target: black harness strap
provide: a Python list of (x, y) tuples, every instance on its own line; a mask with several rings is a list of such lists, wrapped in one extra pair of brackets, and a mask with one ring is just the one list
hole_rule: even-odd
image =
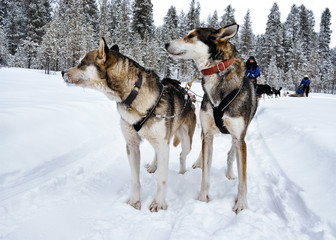
[(160, 94), (155, 104), (152, 109), (148, 112), (148, 114), (144, 117), (137, 123), (133, 125), (134, 129), (138, 132), (142, 127), (148, 119), (148, 118), (152, 116), (154, 111), (159, 103), (163, 94), (164, 88), (162, 84), (158, 85), (160, 86)]
[(140, 72), (138, 76), (138, 80), (135, 84), (134, 87), (135, 87), (128, 96), (122, 103), (126, 108), (131, 108), (131, 105), (134, 100), (137, 96), (142, 85), (143, 78), (142, 77), (142, 73)]
[(245, 80), (245, 77), (240, 87), (240, 88), (235, 89), (232, 91), (225, 97), (224, 98), (217, 107), (213, 107), (213, 112), (214, 118), (216, 125), (223, 134), (227, 134), (229, 133), (227, 129), (224, 125), (222, 119), (225, 110), (236, 98), (239, 94), (241, 90)]
[(133, 125), (134, 129), (138, 132), (150, 117), (155, 117), (159, 118), (170, 119), (180, 116), (184, 111), (188, 104), (191, 104), (190, 98), (188, 94), (185, 92), (186, 96), (184, 100), (185, 100), (185, 103), (180, 113), (170, 116), (163, 116), (155, 114), (154, 113), (154, 112), (160, 101), (162, 97), (164, 90), (164, 85), (172, 84), (172, 85), (180, 91), (184, 91), (186, 90), (180, 86), (180, 82), (176, 80), (167, 78), (166, 78), (162, 80), (160, 85), (160, 94), (155, 104), (151, 110), (149, 110), (148, 114), (144, 117), (137, 123)]

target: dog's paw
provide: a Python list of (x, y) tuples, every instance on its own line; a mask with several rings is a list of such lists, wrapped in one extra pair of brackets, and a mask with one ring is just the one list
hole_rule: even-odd
[(183, 175), (186, 171), (185, 167), (184, 169), (180, 169), (179, 174), (182, 174)]
[(233, 206), (233, 211), (237, 214), (248, 207), (246, 199), (236, 199), (235, 204), (234, 208)]
[(226, 173), (226, 177), (230, 180), (235, 180), (236, 178), (236, 177), (232, 171), (227, 171)]
[(156, 164), (147, 164), (145, 167), (147, 168), (147, 172), (150, 173), (156, 173), (154, 172), (158, 169), (157, 168)]
[(154, 200), (151, 204), (149, 208), (150, 211), (153, 212), (157, 212), (162, 209), (162, 210), (166, 210), (168, 206), (165, 202), (159, 203)]
[(205, 202), (209, 202), (210, 200), (210, 198), (208, 194), (200, 194), (198, 198), (199, 201)]
[(141, 209), (141, 202), (140, 201), (132, 202), (130, 199), (128, 202), (129, 206), (130, 205), (136, 209), (139, 210)]

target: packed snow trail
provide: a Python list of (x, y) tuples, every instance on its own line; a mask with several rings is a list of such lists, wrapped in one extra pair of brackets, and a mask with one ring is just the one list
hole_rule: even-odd
[[(325, 239), (336, 239), (335, 209), (336, 193), (334, 178), (336, 152), (334, 148), (336, 140), (335, 124), (336, 114), (335, 110), (336, 96), (314, 94), (309, 98), (284, 98), (261, 100), (258, 111), (249, 128), (246, 139), (248, 150), (248, 200), (249, 208), (236, 215), (232, 210), (237, 192), (237, 180), (228, 180), (225, 176), (226, 158), (231, 142), (230, 135), (218, 135), (214, 141), (214, 156), (210, 182), (210, 203), (197, 201), (201, 180), (201, 170), (191, 168), (201, 149), (200, 128), (196, 129), (193, 141), (193, 149), (187, 159), (187, 172), (183, 175), (178, 174), (180, 147), (171, 147), (167, 196), (168, 210), (151, 213), (148, 208), (156, 194), (157, 174), (148, 174), (144, 166), (154, 158), (154, 152), (149, 143), (143, 142), (141, 146), (141, 189), (142, 209), (138, 211), (126, 204), (131, 190), (130, 170), (115, 104), (99, 92), (67, 87), (58, 73), (54, 75), (44, 75), (42, 71), (0, 68), (0, 239), (149, 239)], [(202, 94), (200, 84), (194, 84), (192, 89)]]

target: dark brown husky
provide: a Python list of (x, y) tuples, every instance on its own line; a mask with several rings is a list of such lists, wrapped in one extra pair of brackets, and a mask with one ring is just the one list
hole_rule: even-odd
[(175, 136), (174, 145), (177, 145), (181, 141), (182, 147), (182, 151), (180, 155), (180, 174), (186, 172), (185, 160), (191, 149), (192, 139), (196, 123), (195, 108), (189, 99), (185, 90), (179, 86), (177, 81), (169, 79), (165, 79), (160, 81), (158, 76), (152, 71), (146, 70), (134, 61), (119, 53), (119, 49), (116, 45), (109, 49), (106, 44), (104, 39), (101, 39), (99, 49), (88, 53), (80, 62), (78, 66), (61, 72), (65, 82), (79, 86), (93, 88), (102, 92), (112, 100), (117, 101), (117, 108), (121, 117), (121, 128), (127, 143), (126, 148), (131, 170), (132, 180), (132, 193), (129, 202), (135, 209), (140, 209), (141, 205), (140, 200), (140, 182), (139, 178), (140, 164), (140, 153), (139, 144), (143, 138), (148, 140), (155, 149), (155, 156), (154, 160), (148, 167), (148, 172), (154, 172), (158, 166), (158, 181), (157, 194), (155, 199), (150, 206), (150, 211), (155, 211), (168, 208), (165, 201), (166, 193), (168, 172), (169, 146), (172, 136)]
[(236, 23), (216, 30), (209, 28), (198, 28), (192, 31), (186, 36), (166, 44), (166, 48), (169, 54), (175, 57), (186, 59), (193, 59), (199, 69), (203, 74), (202, 85), (204, 92), (204, 96), (201, 107), (200, 116), (202, 128), (202, 151), (198, 160), (193, 167), (202, 167), (202, 182), (199, 200), (204, 201), (209, 201), (209, 179), (213, 149), (213, 137), (216, 132), (229, 133), (232, 137), (232, 145), (228, 155), (227, 161), (228, 165), (226, 175), (230, 179), (234, 179), (232, 165), (236, 154), (239, 181), (238, 188), (238, 194), (233, 211), (238, 213), (247, 207), (247, 190), (246, 175), (247, 153), (246, 144), (244, 139), (247, 131), (248, 126), (256, 111), (257, 107), (257, 100), (255, 90), (252, 83), (248, 79), (244, 78), (245, 72), (244, 60), (238, 58), (238, 54), (235, 48), (229, 41), (237, 32), (239, 27)]

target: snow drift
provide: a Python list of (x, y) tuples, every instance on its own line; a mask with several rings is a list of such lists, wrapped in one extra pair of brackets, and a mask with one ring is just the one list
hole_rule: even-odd
[[(192, 151), (187, 160), (188, 171), (183, 175), (178, 174), (180, 148), (171, 147), (167, 198), (168, 210), (152, 214), (148, 208), (155, 195), (157, 174), (147, 174), (145, 167), (141, 168), (141, 185), (142, 210), (138, 211), (126, 204), (131, 190), (130, 172), (124, 142), (119, 125), (119, 117), (115, 105), (99, 92), (66, 86), (59, 73), (44, 76), (43, 71), (2, 68), (0, 75), (0, 239), (194, 239), (336, 239), (336, 187), (335, 183), (336, 159), (336, 122), (336, 97), (331, 95), (311, 94), (309, 98), (282, 98), (261, 100), (257, 114), (249, 128), (246, 140), (248, 148), (248, 198), (249, 208), (237, 215), (232, 211), (238, 181), (225, 178), (226, 157), (231, 141), (229, 135), (219, 135), (215, 138), (210, 190), (211, 201), (206, 203), (195, 200), (200, 190), (201, 169), (192, 170), (191, 166), (196, 159), (201, 148), (200, 129), (196, 129)], [(143, 142), (141, 149), (142, 167), (153, 159), (154, 153), (148, 142)], [(192, 89), (202, 95), (201, 86), (195, 83)]]

